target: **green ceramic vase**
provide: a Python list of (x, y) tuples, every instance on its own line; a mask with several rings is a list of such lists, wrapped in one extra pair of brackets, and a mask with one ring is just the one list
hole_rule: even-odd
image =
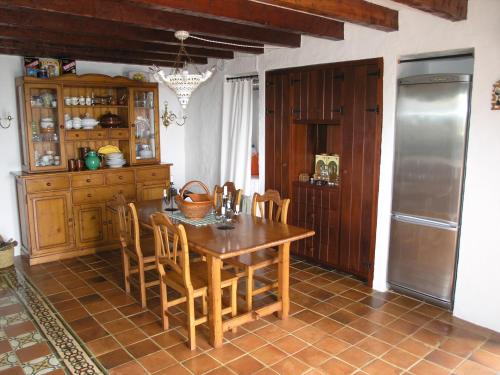
[(100, 160), (98, 156), (97, 155), (96, 151), (89, 151), (85, 159), (85, 164), (88, 170), (96, 170), (99, 168), (100, 164)]

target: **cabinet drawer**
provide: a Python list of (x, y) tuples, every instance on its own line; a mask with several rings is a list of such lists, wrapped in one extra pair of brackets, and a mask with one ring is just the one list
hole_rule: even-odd
[(137, 182), (145, 182), (153, 180), (158, 180), (165, 181), (169, 179), (169, 173), (168, 168), (162, 167), (164, 168), (153, 168), (141, 169), (137, 169), (136, 174), (137, 172)]
[(129, 133), (128, 129), (109, 129), (111, 139), (128, 139), (129, 137)]
[(88, 132), (89, 138), (90, 139), (106, 139), (108, 135), (107, 130), (103, 129), (101, 130), (93, 130)]
[(93, 186), (98, 185), (103, 185), (104, 183), (104, 175), (101, 173), (95, 173), (91, 174), (83, 174), (73, 175), (72, 178), (72, 186), (75, 187)]
[(120, 186), (116, 186), (110, 187), (110, 195), (109, 200), (113, 199), (114, 196), (118, 194), (123, 194), (126, 199), (129, 200), (135, 200), (136, 194), (136, 189), (135, 185), (118, 185)]
[(59, 176), (55, 177), (45, 177), (41, 179), (26, 180), (26, 187), (27, 193), (32, 193), (45, 191), (56, 190), (69, 189), (69, 180), (67, 176)]
[(73, 203), (77, 205), (77, 204), (81, 204), (101, 202), (105, 201), (110, 200), (111, 192), (109, 187), (97, 187), (90, 189), (80, 189), (74, 190), (72, 194), (73, 198)]
[(117, 184), (129, 184), (134, 183), (134, 172), (132, 171), (123, 171), (119, 172), (108, 172), (106, 175), (106, 184), (110, 185)]
[(65, 140), (83, 140), (87, 139), (87, 132), (85, 131), (66, 131), (65, 136)]

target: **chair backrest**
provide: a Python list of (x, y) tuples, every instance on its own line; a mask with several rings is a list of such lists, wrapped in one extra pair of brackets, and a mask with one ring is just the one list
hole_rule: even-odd
[(227, 186), (227, 190), (232, 196), (232, 208), (235, 209), (236, 205), (239, 205), (241, 211), (241, 205), (242, 189), (236, 189), (235, 184), (232, 182), (227, 181), (221, 186), (217, 185), (214, 187), (213, 200), (213, 205), (215, 209), (220, 201), (222, 203), (222, 198), (224, 186)]
[(165, 267), (177, 273), (183, 280), (183, 287), (189, 290), (193, 289), (191, 281), (190, 273), (189, 252), (187, 238), (183, 224), (173, 224), (166, 215), (160, 213), (156, 213), (150, 216), (154, 234), (155, 246), (156, 265), (161, 278), (165, 276)]
[(252, 208), (251, 213), (253, 217), (257, 217), (257, 206), (259, 209), (260, 216), (268, 219), (275, 222), (279, 222), (285, 224), (287, 223), (287, 218), (288, 208), (290, 203), (290, 199), (281, 199), (279, 192), (275, 190), (267, 190), (263, 195), (255, 193), (252, 200)]
[(127, 203), (123, 195), (118, 195), (112, 204), (116, 204), (117, 211), (119, 216), (120, 242), (122, 249), (127, 249), (134, 252), (139, 257), (143, 257), (140, 241), (140, 230), (137, 212), (134, 203)]

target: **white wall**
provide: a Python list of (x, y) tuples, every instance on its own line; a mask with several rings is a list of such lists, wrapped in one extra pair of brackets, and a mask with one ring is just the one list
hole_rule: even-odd
[[(500, 201), (498, 190), (500, 175), (497, 171), (500, 160), (500, 111), (490, 111), (491, 85), (500, 78), (500, 51), (498, 39), (498, 26), (500, 22), (500, 0), (470, 0), (468, 20), (454, 23), (388, 0), (371, 0), (372, 2), (400, 10), (400, 31), (388, 33), (345, 23), (345, 40), (336, 42), (308, 37), (302, 37), (302, 47), (295, 49), (273, 49), (258, 57), (257, 64), (261, 87), (260, 94), (260, 134), (264, 135), (264, 123), (265, 71), (280, 68), (379, 57), (384, 57), (384, 105), (382, 145), (374, 287), (380, 290), (387, 289), (386, 279), (390, 222), (396, 84), (398, 69), (398, 59), (403, 56), (433, 52), (474, 48), (475, 54), (471, 122), (461, 241), (455, 307), (454, 314), (461, 318), (500, 331), (500, 242), (497, 235), (500, 218)], [(220, 93), (214, 92), (219, 87), (213, 82), (214, 86), (200, 88), (193, 101), (197, 106), (190, 107), (192, 118), (196, 117), (195, 110), (209, 114), (204, 124), (216, 135), (220, 124), (220, 115), (213, 112), (220, 106)], [(186, 144), (187, 156), (187, 176), (195, 175), (196, 162), (190, 162), (189, 153), (199, 152), (190, 139)], [(260, 142), (261, 174), (264, 174), (264, 147)], [(204, 164), (211, 158), (218, 158), (216, 153), (204, 154)], [(190, 124), (187, 134), (198, 129), (201, 124)], [(200, 142), (209, 142), (211, 138), (204, 138)], [(240, 73), (252, 72), (241, 68)], [(211, 173), (207, 168), (204, 173)]]
[[(11, 171), (17, 171), (21, 170), (20, 150), (18, 134), (18, 118), (16, 106), (15, 77), (23, 75), (23, 65), (22, 58), (18, 56), (0, 55), (0, 117), (5, 117), (8, 113), (16, 117), (9, 129), (0, 129), (0, 148), (2, 156), (0, 160), (0, 203), (3, 213), (0, 217), (0, 234), (5, 237), (19, 240), (20, 236), (19, 231), (17, 204), (14, 179), (10, 174)], [(171, 127), (167, 130), (160, 125), (161, 155), (162, 162), (173, 163), (172, 174), (174, 182), (178, 185), (182, 185), (185, 180), (184, 128)], [(119, 75), (124, 75), (133, 70), (145, 70), (146, 67), (121, 64), (101, 63), (82, 61), (77, 61), (77, 74), (98, 73), (114, 76)], [(174, 94), (163, 85), (160, 85), (159, 99), (161, 106), (166, 99), (173, 111), (178, 111), (180, 106)]]

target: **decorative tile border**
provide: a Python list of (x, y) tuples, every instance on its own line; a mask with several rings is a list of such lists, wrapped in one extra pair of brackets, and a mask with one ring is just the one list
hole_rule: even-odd
[[(90, 356), (83, 344), (73, 335), (62, 319), (58, 316), (50, 305), (32, 284), (19, 272), (12, 268), (0, 273), (0, 286), (6, 286), (14, 292), (31, 316), (31, 319), (25, 311), (0, 318), (0, 327), (23, 321), (30, 320), (34, 322), (53, 347), (68, 369), (73, 374), (90, 375), (107, 373), (98, 362)], [(45, 373), (48, 368), (57, 369), (62, 367), (55, 355), (49, 355), (32, 361), (22, 365), (25, 373), (34, 374)], [(4, 361), (7, 367), (10, 357), (0, 358), (0, 369)]]

